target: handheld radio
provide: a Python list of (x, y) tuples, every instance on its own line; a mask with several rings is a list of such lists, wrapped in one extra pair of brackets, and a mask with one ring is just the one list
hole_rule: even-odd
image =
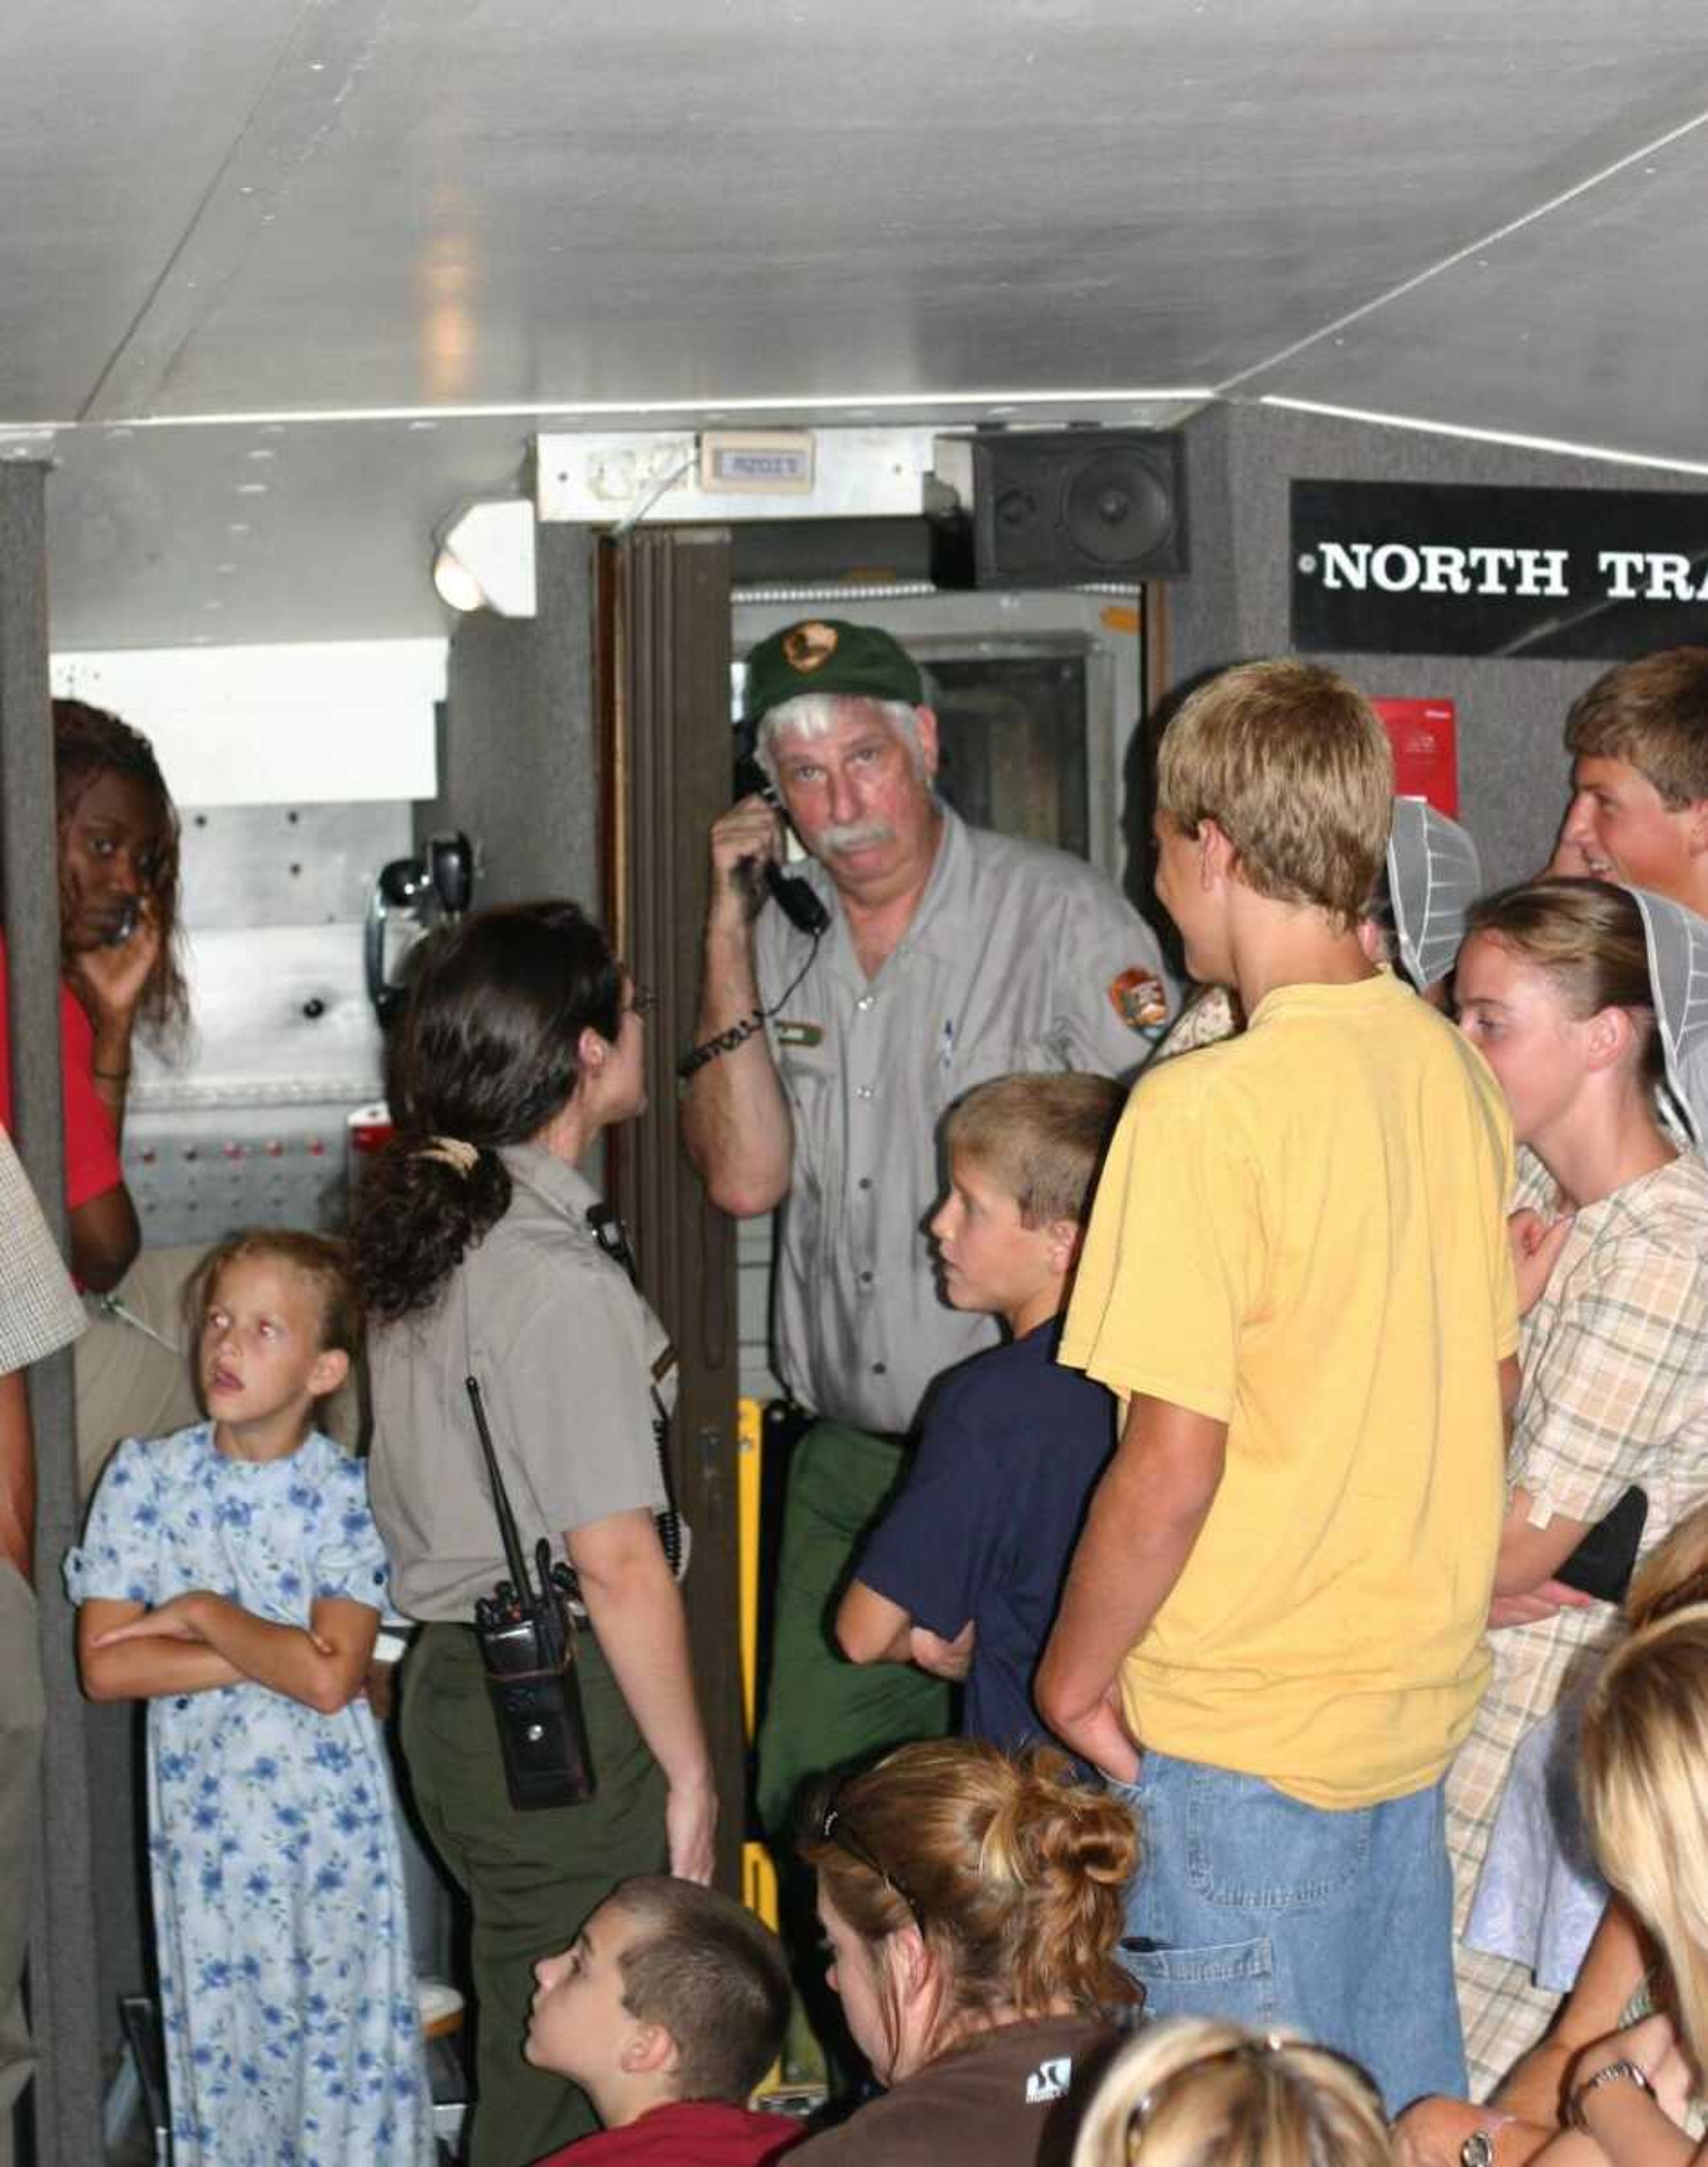
[(513, 1512), (500, 1476), (479, 1382), (472, 1375), (465, 1383), (484, 1453), (510, 1577), (475, 1604), (475, 1630), (481, 1650), (511, 1806), (519, 1812), (580, 1804), (594, 1795), (596, 1782), (589, 1750), (566, 1599), (574, 1578), (567, 1564), (553, 1561), (550, 1542), (542, 1537), (536, 1548), (538, 1591), (532, 1587)]

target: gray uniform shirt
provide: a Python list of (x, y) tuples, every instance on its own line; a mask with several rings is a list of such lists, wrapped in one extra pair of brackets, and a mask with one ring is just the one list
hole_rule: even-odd
[[(778, 1252), (773, 1333), (779, 1372), (797, 1400), (820, 1414), (879, 1432), (906, 1432), (932, 1379), (999, 1337), (991, 1317), (952, 1311), (939, 1297), (924, 1226), (944, 1187), (936, 1128), (949, 1105), (976, 1084), (1007, 1073), (1071, 1069), (1125, 1076), (1146, 1057), (1173, 996), (1155, 938), (1108, 878), (1077, 859), (1044, 846), (968, 827), (945, 808), (944, 838), (924, 894), (900, 945), (871, 979), (860, 968), (829, 877), (816, 864), (803, 870), (831, 909), (832, 922), (815, 961), (767, 1029), (794, 1125), (793, 1166)], [(772, 1008), (806, 962), (810, 943), (772, 906), (756, 924), (756, 965), (762, 1004)]]
[(530, 1563), (542, 1535), (559, 1557), (564, 1533), (631, 1509), (661, 1510), (665, 1502), (653, 1427), (653, 1385), (673, 1404), (676, 1384), (674, 1356), (660, 1324), (585, 1223), (597, 1193), (575, 1168), (531, 1145), (502, 1152), (515, 1186), (510, 1208), (457, 1269), (431, 1308), (373, 1333), (370, 1347), (374, 1428), (369, 1478), (373, 1513), (391, 1561), (393, 1599), (405, 1614), (423, 1621), (472, 1623), (473, 1602), (509, 1574), (464, 1380), (472, 1373), (479, 1381), (502, 1476)]

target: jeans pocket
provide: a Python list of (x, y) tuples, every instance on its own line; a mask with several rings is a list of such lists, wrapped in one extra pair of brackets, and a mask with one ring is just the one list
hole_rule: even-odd
[(1193, 1772), (1187, 1789), (1186, 1837), (1188, 1875), (1194, 1891), (1207, 1902), (1249, 1912), (1295, 1910), (1323, 1907), (1351, 1889), (1367, 1869), (1371, 1848), (1373, 1808), (1332, 1812), (1305, 1804), (1256, 1778), (1203, 1769)]
[(1244, 1942), (1199, 1946), (1161, 1947), (1124, 1940), (1118, 1948), (1119, 1961), (1144, 1990), (1145, 2012), (1155, 2016), (1193, 2015), (1261, 2025), (1276, 2021), (1276, 2006), (1273, 1952), (1270, 1940), (1264, 1937)]

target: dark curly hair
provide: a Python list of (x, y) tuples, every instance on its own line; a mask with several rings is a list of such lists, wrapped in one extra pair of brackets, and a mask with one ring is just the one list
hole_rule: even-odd
[[(557, 900), (486, 909), (426, 939), (415, 951), (389, 1064), (389, 1099), (396, 1133), (371, 1166), (357, 1201), (350, 1238), (357, 1276), (370, 1317), (391, 1323), (431, 1304), (455, 1267), (509, 1208), (512, 1185), (497, 1148), (532, 1139), (568, 1101), (580, 1073), (576, 1045), (587, 1027), (613, 1041), (620, 1031), (624, 972), (602, 932), (574, 902)], [(467, 1174), (421, 1149), (433, 1137), (455, 1138), (475, 1147), (479, 1157)]]
[(177, 810), (148, 738), (115, 715), (75, 698), (56, 698), (52, 702), (57, 827), (61, 840), (77, 805), (88, 789), (105, 773), (122, 774), (138, 783), (151, 802), (159, 834), (147, 891), (159, 919), (160, 950), (139, 1004), (139, 1020), (156, 1042), (180, 1036), (188, 1024), (189, 1004), (182, 958), (182, 930), (180, 918), (180, 827)]

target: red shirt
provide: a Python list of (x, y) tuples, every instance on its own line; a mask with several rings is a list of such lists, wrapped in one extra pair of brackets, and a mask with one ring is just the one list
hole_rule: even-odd
[[(66, 1205), (68, 1211), (123, 1184), (124, 1176), (111, 1115), (96, 1092), (93, 1074), (93, 1031), (88, 1017), (70, 988), (62, 982), (60, 991), (60, 1036), (65, 1134)], [(4, 934), (0, 932), (0, 1126), (13, 1131), (8, 981)]]
[(799, 2126), (781, 2117), (759, 2113), (721, 2101), (674, 2101), (651, 2109), (630, 2124), (590, 2135), (537, 2163), (537, 2167), (762, 2167), (797, 2141), (801, 2133)]

